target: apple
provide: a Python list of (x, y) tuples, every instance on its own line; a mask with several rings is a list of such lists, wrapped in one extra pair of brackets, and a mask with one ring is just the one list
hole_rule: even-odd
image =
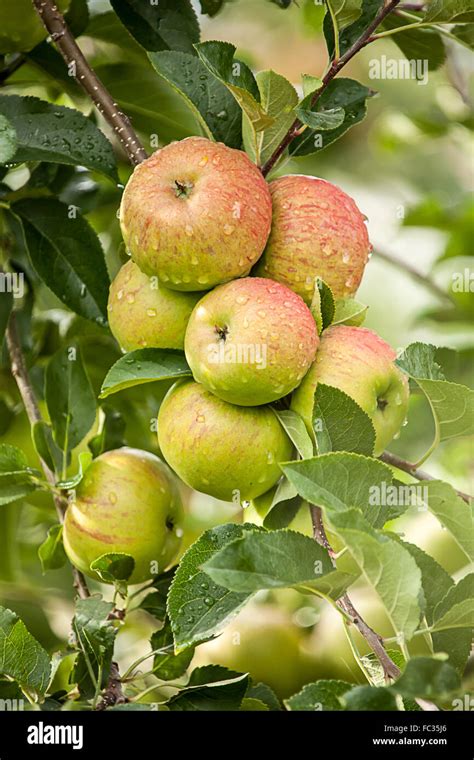
[(99, 578), (90, 568), (91, 563), (104, 554), (117, 552), (131, 555), (136, 562), (129, 583), (140, 583), (165, 570), (175, 558), (181, 542), (183, 513), (180, 496), (174, 477), (167, 466), (156, 456), (146, 451), (124, 447), (119, 449), (105, 452), (92, 462), (76, 490), (74, 498), (66, 510), (63, 537), (65, 550), (71, 562), (84, 573), (95, 578)]
[(317, 677), (316, 665), (311, 657), (304, 651), (304, 632), (292, 621), (292, 617), (274, 605), (268, 604), (250, 604), (228, 625), (219, 637), (197, 648), (194, 663), (197, 666), (217, 664), (239, 672), (249, 673), (255, 683), (263, 682), (272, 688), (280, 699), (286, 698), (299, 691), (303, 686)]
[[(47, 37), (47, 31), (33, 5), (32, 0), (3, 0), (0, 4), (0, 55), (22, 51), (29, 51)], [(55, 4), (61, 12), (67, 11), (71, 0), (56, 0)]]
[(246, 406), (255, 406), (271, 402), (288, 394), (299, 384), (313, 362), (319, 340), (315, 321), (309, 309), (299, 296), (281, 284), (264, 278), (245, 278), (222, 285), (204, 296), (193, 311), (186, 330), (185, 353), (195, 379), (220, 398), (231, 403)]
[(158, 442), (163, 455), (170, 466), (186, 484), (197, 490), (225, 501), (246, 501), (262, 494), (271, 488), (282, 475), (278, 463), (290, 459), (293, 447), (289, 438), (270, 407), (241, 407), (229, 404), (211, 393), (201, 384), (188, 380), (181, 380), (171, 388), (161, 405), (158, 418)]
[(183, 349), (186, 327), (193, 308), (201, 297), (202, 293), (185, 293), (171, 290), (162, 286), (157, 279), (144, 274), (133, 261), (128, 261), (119, 271), (111, 285), (108, 304), (108, 316), (110, 330), (122, 348), (126, 351), (149, 347), (176, 349)]
[(336, 298), (347, 297), (355, 293), (360, 283), (371, 248), (363, 216), (350, 196), (334, 185), (322, 179), (303, 175), (283, 176), (270, 183), (273, 209), (272, 229), (266, 248), (254, 271), (259, 276), (268, 277), (283, 283), (296, 292), (310, 305), (313, 296), (316, 278), (321, 278), (328, 284)]
[(218, 284), (246, 275), (262, 253), (269, 234), (271, 222), (271, 200), (268, 186), (261, 173), (244, 152), (201, 137), (190, 137), (166, 146), (136, 167), (123, 193), (120, 212), (120, 221), (124, 241), (137, 265), (148, 275), (156, 275), (167, 288), (186, 291), (208, 290)]
[(329, 327), (323, 332), (315, 362), (292, 397), (291, 408), (302, 416), (310, 433), (312, 433), (312, 418), (314, 403), (314, 396), (318, 382), (338, 388), (347, 394), (368, 414), (374, 426), (376, 435), (374, 454), (379, 455), (399, 431), (407, 415), (409, 393), (408, 378), (394, 363), (396, 352), (375, 333), (365, 328), (341, 325)]

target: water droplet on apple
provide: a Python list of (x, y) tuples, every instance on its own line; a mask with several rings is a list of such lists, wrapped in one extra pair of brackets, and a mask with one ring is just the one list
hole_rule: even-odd
[(190, 225), (186, 225), (185, 227), (185, 231), (186, 235), (190, 237), (193, 235), (194, 231), (192, 226)]
[(146, 311), (148, 317), (155, 317), (157, 316), (157, 312), (156, 309), (150, 308)]
[(203, 285), (208, 283), (209, 281), (209, 277), (203, 275), (198, 278), (198, 283)]
[(223, 231), (226, 236), (227, 236), (231, 235), (234, 230), (234, 227), (231, 225), (226, 224), (225, 226), (224, 224)]
[(348, 253), (344, 253), (342, 257), (342, 261), (344, 264), (348, 264), (350, 261), (350, 257)]
[(267, 463), (269, 464), (273, 464), (275, 461), (275, 457), (273, 452), (269, 451), (268, 453), (267, 451)]
[(135, 302), (135, 297), (133, 293), (128, 293), (126, 297), (127, 302), (131, 304)]
[(110, 492), (108, 495), (109, 502), (112, 504), (116, 504), (117, 500), (117, 494), (114, 492)]
[(262, 319), (266, 317), (266, 312), (263, 310), (259, 310), (257, 313), (258, 316), (262, 318)]
[(205, 421), (205, 416), (201, 414), (200, 414), (196, 417), (196, 421), (200, 423), (204, 423)]
[(208, 161), (208, 156), (203, 156), (199, 162), (199, 166), (205, 166)]
[(236, 297), (236, 302), (239, 304), (244, 304), (248, 302), (248, 297), (246, 296), (241, 296), (243, 295)]
[(191, 259), (191, 264), (194, 266), (198, 265), (199, 261), (197, 257), (194, 254)]

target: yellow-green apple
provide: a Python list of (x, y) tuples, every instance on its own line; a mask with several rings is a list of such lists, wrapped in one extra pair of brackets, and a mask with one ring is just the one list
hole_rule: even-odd
[(273, 208), (273, 217), (271, 233), (265, 250), (254, 271), (257, 275), (271, 278), (283, 283), (295, 291), (310, 305), (313, 296), (316, 278), (321, 278), (329, 285), (335, 297), (347, 297), (355, 293), (360, 283), (371, 248), (363, 214), (359, 210), (352, 198), (335, 185), (316, 177), (301, 175), (291, 175), (279, 178), (270, 183)]
[[(2, 0), (0, 4), (0, 54), (29, 51), (47, 37), (47, 31), (33, 5), (32, 0)], [(55, 5), (62, 13), (68, 9), (71, 0), (56, 0)]]
[(186, 327), (192, 311), (202, 294), (197, 292), (185, 293), (171, 290), (163, 286), (156, 277), (150, 277), (141, 271), (133, 261), (129, 261), (121, 267), (111, 285), (108, 303), (108, 318), (111, 332), (124, 350), (129, 351), (146, 347), (177, 349), (183, 349)]
[(304, 650), (304, 633), (282, 609), (270, 604), (250, 604), (225, 629), (219, 637), (197, 648), (195, 665), (219, 664), (240, 672), (249, 673), (255, 683), (263, 682), (270, 686), (280, 698), (285, 698), (299, 691), (305, 683), (311, 682), (317, 675), (316, 665), (310, 656)]
[(284, 285), (264, 278), (243, 278), (220, 286), (204, 296), (193, 311), (186, 330), (185, 343), (186, 357), (195, 379), (220, 398), (231, 403), (246, 406), (255, 406), (271, 402), (288, 394), (299, 384), (313, 362), (319, 340), (315, 321), (309, 309), (300, 297)]
[(395, 351), (375, 333), (365, 328), (341, 325), (331, 327), (323, 332), (315, 361), (300, 385), (293, 395), (291, 407), (303, 417), (310, 433), (312, 433), (312, 421), (315, 393), (318, 382), (338, 388), (347, 394), (368, 414), (374, 426), (376, 435), (374, 454), (379, 455), (399, 431), (407, 415), (409, 392), (407, 376), (393, 363), (396, 357)]
[(282, 475), (278, 463), (292, 457), (292, 443), (270, 407), (240, 407), (224, 402), (200, 384), (187, 379), (174, 384), (161, 404), (158, 419), (158, 440), (163, 456), (171, 467), (185, 483), (197, 490), (226, 501), (246, 501), (260, 495), (272, 487)]
[(130, 578), (130, 583), (141, 583), (166, 569), (174, 560), (181, 542), (183, 512), (179, 493), (174, 476), (166, 465), (158, 457), (148, 452), (124, 447), (120, 449), (105, 452), (92, 462), (76, 490), (74, 499), (69, 505), (66, 512), (63, 535), (65, 551), (73, 564), (84, 573), (97, 578), (96, 574), (90, 568), (91, 563), (102, 555), (112, 553), (125, 553), (131, 555), (135, 562), (134, 571)]
[(268, 186), (261, 173), (245, 153), (201, 137), (190, 137), (162, 148), (136, 167), (123, 193), (120, 212), (122, 235), (133, 259), (145, 273), (157, 276), (168, 288), (186, 291), (207, 290), (218, 284), (246, 275), (262, 253), (269, 234), (271, 222), (271, 200)]

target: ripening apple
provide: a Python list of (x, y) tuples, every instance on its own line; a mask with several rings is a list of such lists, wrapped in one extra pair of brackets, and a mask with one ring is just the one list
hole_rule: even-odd
[(135, 559), (135, 566), (129, 582), (141, 583), (166, 569), (175, 559), (181, 542), (183, 513), (179, 492), (173, 475), (167, 466), (157, 457), (149, 452), (124, 447), (120, 449), (105, 452), (92, 462), (76, 490), (74, 499), (67, 508), (64, 524), (63, 540), (66, 553), (73, 564), (84, 573), (95, 578), (99, 577), (90, 568), (91, 563), (102, 555), (112, 553), (127, 553)]
[(156, 277), (147, 277), (133, 261), (129, 261), (121, 267), (111, 285), (108, 303), (108, 318), (110, 330), (122, 348), (127, 351), (148, 347), (176, 349), (183, 349), (186, 327), (193, 308), (201, 297), (202, 293), (185, 293), (171, 290), (161, 285)]
[(266, 248), (254, 271), (258, 276), (267, 277), (283, 283), (296, 292), (310, 305), (313, 296), (316, 278), (321, 278), (329, 285), (335, 297), (340, 298), (354, 294), (358, 289), (371, 248), (363, 214), (359, 210), (352, 198), (336, 186), (322, 179), (303, 175), (292, 175), (279, 178), (270, 183), (273, 209), (272, 229)]
[(225, 501), (246, 501), (262, 494), (273, 486), (282, 475), (278, 463), (291, 459), (292, 443), (270, 407), (240, 407), (225, 402), (210, 392), (201, 384), (188, 380), (178, 381), (171, 389), (160, 406), (158, 421), (158, 442), (165, 460), (183, 481), (192, 488)]
[(222, 665), (238, 672), (249, 673), (254, 683), (262, 682), (270, 686), (282, 700), (299, 691), (303, 685), (318, 678), (318, 668), (316, 662), (305, 650), (305, 636), (303, 632), (284, 611), (272, 604), (252, 604), (246, 606), (242, 612), (227, 626), (219, 637), (198, 647), (194, 662), (196, 666), (212, 664)]
[(271, 402), (288, 394), (299, 384), (313, 362), (319, 340), (315, 321), (309, 309), (299, 296), (281, 284), (264, 278), (243, 278), (220, 286), (203, 297), (194, 310), (188, 324), (185, 340), (186, 357), (195, 379), (220, 398), (231, 403), (246, 406), (255, 406)]
[(336, 325), (323, 332), (315, 361), (311, 368), (293, 395), (291, 407), (302, 416), (310, 432), (312, 431), (312, 419), (315, 393), (318, 382), (338, 388), (351, 397), (369, 416), (374, 426), (376, 435), (374, 454), (379, 455), (399, 431), (407, 415), (409, 393), (408, 378), (394, 363), (396, 352), (375, 333), (365, 328), (340, 325)]
[(136, 167), (123, 193), (120, 212), (120, 221), (124, 241), (137, 265), (148, 275), (156, 275), (167, 288), (186, 291), (207, 290), (218, 284), (246, 275), (262, 253), (269, 234), (271, 222), (271, 200), (268, 186), (261, 173), (244, 152), (201, 137), (190, 137), (166, 146)]

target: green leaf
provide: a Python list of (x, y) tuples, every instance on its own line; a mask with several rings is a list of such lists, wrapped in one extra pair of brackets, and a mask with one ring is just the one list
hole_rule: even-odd
[(96, 407), (95, 396), (83, 365), (79, 347), (71, 346), (60, 349), (52, 358), (46, 368), (45, 381), (45, 398), (53, 429), (55, 442), (65, 452), (73, 449), (79, 444), (89, 431), (95, 421)]
[(62, 536), (63, 526), (60, 524), (54, 524), (48, 531), (47, 537), (38, 549), (38, 555), (41, 563), (43, 574), (48, 570), (57, 569), (63, 567), (66, 562), (66, 556), (63, 545)]
[[(108, 617), (113, 608), (113, 604), (94, 597), (83, 600), (79, 598), (76, 603), (75, 615), (72, 622), (72, 626), (76, 639), (79, 652), (72, 675), (72, 681), (77, 684), (82, 697), (86, 699), (92, 698), (96, 692), (97, 687), (103, 687), (107, 684), (117, 630), (113, 623)], [(101, 677), (99, 682), (99, 672)]]
[(17, 447), (9, 444), (1, 443), (0, 446), (0, 474), (10, 474), (24, 470), (28, 470), (28, 463), (25, 455), (23, 451)]
[(87, 319), (102, 325), (106, 325), (109, 280), (101, 244), (97, 235), (87, 220), (80, 215), (75, 207), (72, 215), (71, 207), (52, 198), (28, 198), (12, 204), (12, 210), (21, 220), (23, 224), (25, 243), (33, 266), (37, 274), (61, 301), (74, 312)]
[(173, 633), (170, 622), (167, 618), (161, 629), (153, 633), (150, 641), (152, 650), (164, 650), (154, 655), (153, 663), (153, 671), (155, 676), (160, 679), (166, 681), (172, 680), (181, 676), (185, 673), (194, 656), (194, 646), (181, 651), (178, 655), (174, 653)]
[(435, 360), (435, 355), (438, 348), (433, 345), (416, 342), (409, 345), (397, 359), (396, 364), (407, 374), (411, 377), (417, 379), (446, 380), (440, 366)]
[(299, 120), (304, 124), (314, 130), (321, 131), (336, 129), (344, 122), (345, 114), (344, 109), (339, 107), (326, 110), (320, 110), (316, 105), (316, 110), (313, 111), (311, 101), (313, 95), (309, 95), (300, 102), (299, 106), (295, 108), (295, 112)]
[[(441, 605), (440, 599), (445, 599), (450, 589), (454, 587), (454, 582), (450, 575), (430, 556), (414, 545), (406, 542), (401, 542), (414, 558), (422, 574), (422, 583), (425, 600), (425, 616), (429, 627), (433, 624), (435, 608), (439, 605), (441, 615), (447, 608)], [(471, 640), (472, 636), (470, 631), (461, 629), (453, 629), (432, 633), (431, 637), (435, 652), (446, 652), (449, 657), (449, 661), (461, 674), (464, 670), (471, 650)]]
[(40, 477), (40, 473), (29, 467), (24, 453), (18, 447), (7, 444), (0, 444), (0, 505), (4, 505), (19, 499), (37, 489), (40, 484), (36, 481)]
[(15, 613), (8, 609), (0, 606), (0, 673), (14, 680), (23, 688), (41, 695), (44, 694), (48, 685), (51, 671), (50, 656), (29, 632), (24, 624)]
[(454, 36), (458, 41), (472, 51), (474, 48), (474, 23), (470, 24), (461, 24), (454, 27), (450, 29), (450, 34)]
[(375, 430), (369, 417), (346, 393), (337, 388), (318, 383), (316, 390), (313, 412), (313, 428), (315, 433), (318, 452), (322, 454), (334, 451), (347, 451), (372, 456), (375, 442)]
[(298, 104), (298, 96), (294, 87), (286, 78), (271, 70), (267, 70), (256, 73), (256, 79), (260, 95), (260, 101), (263, 111), (273, 120), (272, 124), (258, 132), (255, 137), (249, 136), (247, 131), (248, 126), (244, 120), (244, 141), (246, 152), (256, 164), (264, 164), (273, 153), (289, 129), (295, 118), (293, 109)]
[(255, 592), (261, 589), (292, 587), (303, 591), (314, 590), (328, 596), (339, 597), (357, 577), (335, 571), (327, 550), (310, 538), (300, 533), (287, 530), (249, 533), (229, 543), (202, 565), (202, 569), (217, 583), (235, 592)]
[(362, 0), (331, 0), (331, 5), (336, 18), (338, 27), (341, 31), (346, 27), (355, 22), (361, 14)]
[(379, 498), (374, 498), (374, 494), (380, 494), (383, 484), (390, 485), (392, 479), (391, 470), (380, 461), (356, 454), (334, 452), (302, 461), (289, 462), (281, 465), (282, 470), (301, 496), (308, 502), (332, 511), (344, 511), (351, 507), (359, 508), (368, 522), (376, 527), (382, 526), (386, 519)]
[(429, 510), (453, 536), (460, 547), (470, 559), (474, 561), (474, 528), (473, 505), (465, 502), (454, 490), (449, 484), (439, 481), (423, 482), (427, 492), (427, 505)]
[(178, 379), (191, 376), (191, 371), (182, 352), (169, 350), (149, 348), (147, 349), (140, 349), (129, 353), (122, 357), (111, 367), (104, 380), (101, 390), (100, 399), (122, 390), (145, 383), (161, 380)]
[(169, 589), (175, 573), (177, 569), (173, 568), (156, 577), (153, 582), (153, 591), (147, 594), (142, 600), (140, 604), (140, 608), (145, 610), (159, 621), (164, 621), (166, 616), (166, 602)]
[(288, 527), (295, 517), (304, 502), (286, 478), (282, 478), (278, 485), (271, 502), (270, 508), (264, 518), (263, 525), (267, 530), (276, 530)]
[(281, 711), (281, 706), (277, 697), (271, 688), (267, 685), (263, 683), (259, 683), (255, 684), (251, 684), (246, 693), (246, 697), (249, 698), (256, 699), (264, 703), (270, 711)]
[(263, 702), (259, 700), (254, 698), (244, 697), (241, 704), (240, 711), (269, 711), (269, 707)]
[(394, 695), (385, 688), (365, 685), (361, 686), (357, 686), (347, 692), (342, 696), (341, 700), (346, 710), (357, 711), (381, 711), (385, 712), (392, 711), (398, 711), (397, 703)]
[(199, 0), (202, 14), (205, 14), (211, 17), (215, 16), (220, 10), (223, 6), (226, 0)]
[(90, 564), (90, 570), (96, 573), (104, 582), (108, 583), (128, 581), (133, 572), (135, 565), (135, 560), (131, 555), (121, 552), (104, 553)]
[(419, 624), (424, 599), (422, 591), (421, 572), (412, 556), (400, 543), (388, 536), (374, 530), (358, 510), (353, 509), (345, 512), (331, 511), (326, 512), (331, 529), (343, 540), (349, 552), (359, 566), (368, 582), (378, 594), (397, 635), (402, 635), (409, 641)]
[(58, 481), (57, 485), (59, 488), (67, 490), (76, 488), (82, 480), (85, 473), (92, 461), (92, 454), (88, 451), (83, 451), (79, 453), (78, 460), (78, 470), (76, 474), (63, 480)]
[(45, 462), (52, 472), (60, 472), (63, 464), (62, 451), (57, 445), (54, 440), (51, 426), (41, 419), (32, 426), (32, 437), (35, 449), (41, 459)]
[(193, 54), (193, 44), (199, 40), (200, 33), (198, 21), (190, 0), (181, 0), (178, 5), (175, 0), (160, 0), (154, 3), (144, 2), (140, 0), (111, 0), (111, 5), (132, 36), (148, 51), (175, 50)]
[(170, 711), (231, 711), (238, 710), (247, 690), (249, 680), (248, 675), (238, 673), (217, 665), (211, 665), (197, 668), (192, 672), (188, 685), (166, 703)]
[[(424, 69), (426, 60), (429, 71), (433, 71), (439, 68), (444, 62), (446, 58), (446, 49), (441, 35), (433, 29), (425, 29), (409, 29), (404, 32), (398, 32), (392, 36), (392, 40), (399, 48), (408, 60), (417, 62), (418, 67), (418, 61), (423, 62), (423, 69), (422, 76), (426, 76)], [(397, 28), (401, 28), (406, 25), (413, 23), (413, 19), (407, 19), (389, 14), (386, 18), (382, 27), (383, 30), (389, 30)], [(416, 70), (418, 79), (418, 71)]]
[(114, 181), (118, 180), (115, 157), (111, 143), (92, 121), (85, 117), (80, 111), (50, 103), (31, 96), (8, 95), (0, 97), (0, 114), (6, 117), (16, 131), (17, 149), (12, 159), (16, 163), (31, 161), (43, 161), (71, 165), (79, 165), (100, 172)]
[(260, 102), (260, 92), (255, 78), (250, 68), (244, 63), (234, 58), (236, 47), (230, 43), (219, 41), (207, 41), (194, 45), (199, 57), (211, 74), (228, 88), (251, 123), (256, 132), (268, 127), (273, 123), (273, 119), (265, 112)]
[(346, 131), (360, 122), (365, 118), (367, 109), (366, 100), (373, 95), (373, 91), (356, 81), (347, 78), (339, 77), (331, 82), (318, 100), (318, 110), (329, 111), (339, 108), (344, 109), (345, 115), (343, 123), (338, 128), (326, 130), (321, 134), (317, 131), (308, 128), (300, 136), (293, 140), (289, 148), (290, 154), (295, 156), (306, 155), (319, 152), (341, 137)]
[(319, 334), (330, 325), (333, 319), (335, 311), (335, 301), (331, 289), (321, 278), (317, 278), (316, 282), (317, 286), (314, 291), (310, 308), (317, 325)]
[(474, 12), (471, 0), (430, 0), (423, 20), (426, 22), (441, 23), (449, 23), (474, 22)]
[(323, 83), (321, 78), (306, 74), (302, 74), (302, 80), (303, 96), (305, 97), (310, 94), (312, 94), (321, 87)]
[[(359, 4), (360, 8), (360, 12), (357, 18), (352, 20), (339, 34), (339, 44), (340, 54), (343, 55), (360, 37), (374, 19), (384, 3), (384, 0), (364, 0)], [(329, 12), (325, 17), (323, 27), (329, 54), (333, 59), (335, 50), (334, 39), (334, 30), (332, 20)]]
[(168, 82), (174, 90), (182, 96), (208, 138), (223, 142), (229, 147), (240, 148), (242, 143), (242, 113), (240, 107), (232, 94), (224, 84), (214, 77), (199, 58), (193, 55), (172, 51), (164, 51), (156, 53), (150, 53), (149, 57), (156, 72)]
[(5, 164), (11, 161), (17, 150), (17, 143), (16, 130), (9, 120), (2, 114), (0, 114), (0, 164)]
[(275, 414), (294, 445), (296, 449), (303, 459), (312, 457), (314, 453), (312, 441), (309, 436), (304, 422), (300, 415), (291, 410), (278, 410), (272, 408)]
[[(0, 300), (0, 350), (4, 341), (5, 335), (13, 305), (13, 293), (10, 289), (6, 288), (4, 292), (2, 292), (2, 297)], [(4, 276), (7, 276), (6, 272)]]
[(393, 685), (387, 689), (408, 698), (420, 698), (428, 700), (445, 700), (458, 691), (461, 685), (460, 677), (453, 667), (444, 661), (428, 657), (413, 657), (407, 664), (405, 670)]
[(436, 439), (440, 442), (461, 436), (466, 436), (474, 434), (474, 392), (466, 386), (444, 381), (417, 379), (417, 383), (425, 394), (431, 407), (435, 421), (436, 431)]
[(354, 299), (350, 298), (345, 299), (336, 299), (335, 304), (334, 315), (332, 321), (332, 325), (341, 324), (359, 326), (363, 324), (368, 307)]
[(119, 411), (108, 405), (102, 405), (101, 410), (103, 417), (100, 432), (88, 442), (88, 446), (94, 458), (107, 451), (123, 447), (125, 444), (124, 436), (126, 423), (122, 415)]
[(468, 628), (471, 635), (474, 628), (474, 574), (472, 573), (464, 577), (455, 585), (451, 587), (435, 608), (434, 613), (433, 631), (440, 631), (455, 628)]
[(235, 525), (231, 524), (219, 526), (207, 531), (186, 551), (182, 558), (169, 591), (167, 606), (175, 641), (175, 649), (178, 653), (190, 646), (204, 641), (221, 632), (228, 623), (251, 597), (250, 593), (234, 593), (214, 582), (201, 570), (201, 566), (225, 545), (242, 536), (243, 531), (256, 530), (256, 525)]
[(286, 707), (291, 711), (338, 711), (343, 709), (340, 698), (353, 687), (353, 684), (339, 680), (319, 680), (317, 682), (306, 684), (302, 690), (285, 701)]

